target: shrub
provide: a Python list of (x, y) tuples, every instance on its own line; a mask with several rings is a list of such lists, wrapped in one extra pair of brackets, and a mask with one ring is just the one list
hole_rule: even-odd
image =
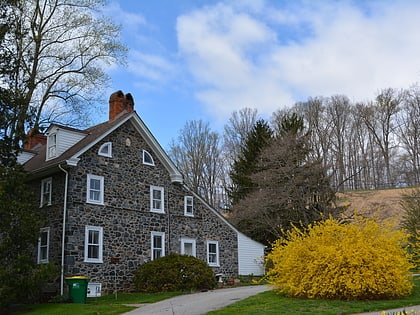
[(419, 231), (420, 223), (420, 188), (415, 188), (417, 189), (413, 189), (408, 193), (404, 193), (401, 201), (401, 205), (403, 209), (402, 225), (407, 231), (410, 235), (410, 240), (413, 245), (417, 244), (420, 237), (420, 229)]
[(412, 254), (412, 259), (416, 266), (417, 272), (420, 270), (420, 211), (420, 188), (416, 188), (404, 194), (400, 203), (403, 209), (403, 215), (401, 225), (406, 229), (410, 236), (409, 240), (410, 242), (410, 251)]
[(43, 287), (50, 281), (52, 281), (59, 275), (58, 270), (52, 263), (48, 264), (43, 264), (35, 266), (33, 264), (33, 260), (31, 257), (23, 256), (19, 260), (15, 260), (13, 265), (0, 266), (0, 310), (5, 309), (11, 305), (17, 303), (28, 303), (39, 302), (42, 298)]
[(370, 219), (357, 218), (354, 222), (344, 224), (335, 219), (330, 218), (311, 225), (307, 229), (300, 230), (295, 227), (285, 233), (285, 237), (276, 241), (271, 252), (267, 258), (274, 265), (268, 272), (268, 279), (279, 291), (293, 297), (299, 297), (333, 299), (384, 299), (404, 296), (410, 294), (413, 285), (410, 280), (409, 272), (412, 267), (409, 255), (402, 246), (407, 242), (408, 236), (404, 231), (395, 229), (391, 224), (385, 223), (380, 224)]
[(183, 255), (172, 254), (149, 262), (142, 265), (135, 271), (134, 282), (137, 290), (143, 292), (158, 292), (179, 291), (211, 289), (215, 287), (215, 278), (212, 269), (204, 262), (194, 257)]

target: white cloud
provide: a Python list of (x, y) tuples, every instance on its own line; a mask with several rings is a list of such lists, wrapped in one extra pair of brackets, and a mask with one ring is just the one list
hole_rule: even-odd
[(179, 50), (193, 76), (199, 83), (196, 94), (198, 99), (203, 102), (211, 113), (225, 117), (235, 110), (245, 107), (257, 107), (261, 113), (268, 114), (285, 105), (289, 106), (310, 96), (344, 94), (355, 100), (371, 99), (379, 89), (389, 87), (404, 88), (419, 80), (420, 68), (420, 38), (417, 34), (420, 24), (420, 3), (405, 1), (384, 1), (355, 4), (357, 2), (294, 1), (292, 5), (278, 9), (274, 8), (275, 2), (253, 8), (240, 1), (240, 6), (230, 3), (207, 6), (178, 17), (177, 30)]
[(163, 57), (151, 54), (143, 53), (139, 51), (132, 51), (129, 62), (128, 67), (128, 71), (132, 73), (136, 76), (147, 80), (152, 81), (164, 82), (169, 80), (175, 70), (173, 64), (169, 62)]
[(113, 20), (122, 25), (125, 30), (129, 31), (136, 31), (142, 26), (146, 26), (147, 24), (145, 17), (143, 15), (131, 12), (124, 11), (118, 2), (111, 2), (105, 7), (103, 11), (105, 15), (112, 17)]
[[(145, 16), (134, 11), (126, 11), (116, 2), (111, 2), (106, 8), (104, 12), (107, 15), (112, 16), (113, 20), (122, 25), (123, 38), (125, 38), (127, 46), (130, 48), (127, 58), (127, 67), (123, 70), (132, 74), (131, 80), (133, 85), (144, 90), (152, 90), (163, 87), (167, 83), (174, 78), (176, 71), (176, 62), (173, 61), (173, 57), (167, 54), (166, 49), (163, 45), (154, 35), (158, 28), (155, 24), (148, 21)], [(115, 71), (121, 71), (121, 68), (116, 68)]]

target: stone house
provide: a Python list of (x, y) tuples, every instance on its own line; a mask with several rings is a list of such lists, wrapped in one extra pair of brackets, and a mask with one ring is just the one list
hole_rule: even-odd
[(49, 127), (45, 134), (30, 137), (19, 160), (31, 175), (31, 184), (39, 197), (40, 211), (45, 211), (46, 222), (40, 232), (37, 253), (38, 263), (52, 262), (61, 267), (61, 274), (56, 289), (63, 294), (66, 276), (82, 275), (90, 277), (89, 291), (91, 296), (114, 291), (129, 291), (133, 289), (132, 274), (141, 263), (172, 253), (189, 254), (207, 262), (213, 268), (215, 276), (221, 274), (224, 278), (250, 274), (259, 275), (263, 274), (262, 258), (264, 254), (264, 246), (243, 235), (220, 214), (184, 184), (182, 175), (171, 161), (134, 109), (134, 102), (131, 95), (119, 91), (111, 95), (108, 121), (84, 130), (79, 130), (54, 124)]

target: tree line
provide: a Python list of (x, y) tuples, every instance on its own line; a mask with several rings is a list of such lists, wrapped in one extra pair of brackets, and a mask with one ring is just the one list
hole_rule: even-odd
[[(420, 86), (414, 85), (407, 89), (386, 88), (378, 92), (373, 100), (362, 102), (351, 102), (346, 95), (336, 95), (328, 97), (312, 97), (289, 108), (275, 111), (266, 123), (274, 132), (278, 127), (277, 123), (282, 117), (294, 113), (303, 119), (305, 132), (308, 134), (311, 157), (320, 161), (325, 169), (333, 189), (339, 191), (347, 190), (415, 186), (420, 184)], [(176, 139), (172, 140), (169, 150), (170, 155), (185, 176), (187, 181), (194, 190), (202, 195), (214, 206), (224, 208), (230, 206), (231, 200), (225, 190), (232, 184), (231, 171), (234, 163), (246, 153), (244, 147), (252, 129), (259, 123), (264, 122), (258, 115), (257, 109), (244, 108), (238, 111), (234, 111), (225, 126), (222, 134), (211, 130), (208, 123), (201, 120), (187, 122)]]
[(389, 88), (381, 90), (372, 101), (352, 103), (347, 96), (339, 95), (326, 98), (321, 97), (311, 98), (306, 102), (298, 103), (291, 109), (303, 116), (311, 135), (313, 154), (322, 160), (331, 178), (332, 185), (339, 190), (352, 189), (372, 189), (420, 185), (420, 89), (417, 84), (407, 89), (397, 89)]

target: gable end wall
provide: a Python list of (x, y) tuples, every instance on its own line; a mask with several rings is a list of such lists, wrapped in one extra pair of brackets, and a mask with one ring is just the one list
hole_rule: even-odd
[[(65, 257), (65, 276), (82, 275), (89, 276), (91, 282), (101, 283), (103, 293), (112, 292), (116, 286), (119, 291), (133, 291), (132, 276), (137, 267), (150, 259), (151, 231), (165, 232), (165, 253), (180, 253), (182, 236), (196, 239), (197, 257), (205, 261), (207, 256), (206, 245), (207, 240), (219, 241), (220, 267), (213, 267), (214, 273), (222, 273), (227, 277), (238, 276), (238, 244), (236, 232), (195, 198), (194, 203), (194, 217), (184, 217), (184, 196), (189, 194), (181, 185), (172, 183), (167, 171), (147, 144), (138, 134), (129, 121), (113, 132), (82, 155), (77, 166), (68, 169), (69, 173)], [(84, 238), (86, 225), (103, 227), (103, 263), (84, 263)], [(55, 236), (51, 241), (53, 249), (51, 259), (59, 264), (61, 244), (62, 200), (56, 196), (50, 209), (55, 209), (50, 220), (51, 234)], [(87, 174), (104, 176), (104, 205), (97, 205), (86, 203), (86, 194)], [(150, 212), (150, 185), (165, 187), (165, 214)], [(64, 188), (64, 173), (58, 173), (53, 180), (53, 192), (63, 195)], [(97, 155), (99, 147), (106, 142), (112, 142), (112, 158)], [(143, 165), (142, 160), (143, 148), (152, 153), (156, 166)], [(110, 263), (113, 256), (119, 260), (117, 264)]]

